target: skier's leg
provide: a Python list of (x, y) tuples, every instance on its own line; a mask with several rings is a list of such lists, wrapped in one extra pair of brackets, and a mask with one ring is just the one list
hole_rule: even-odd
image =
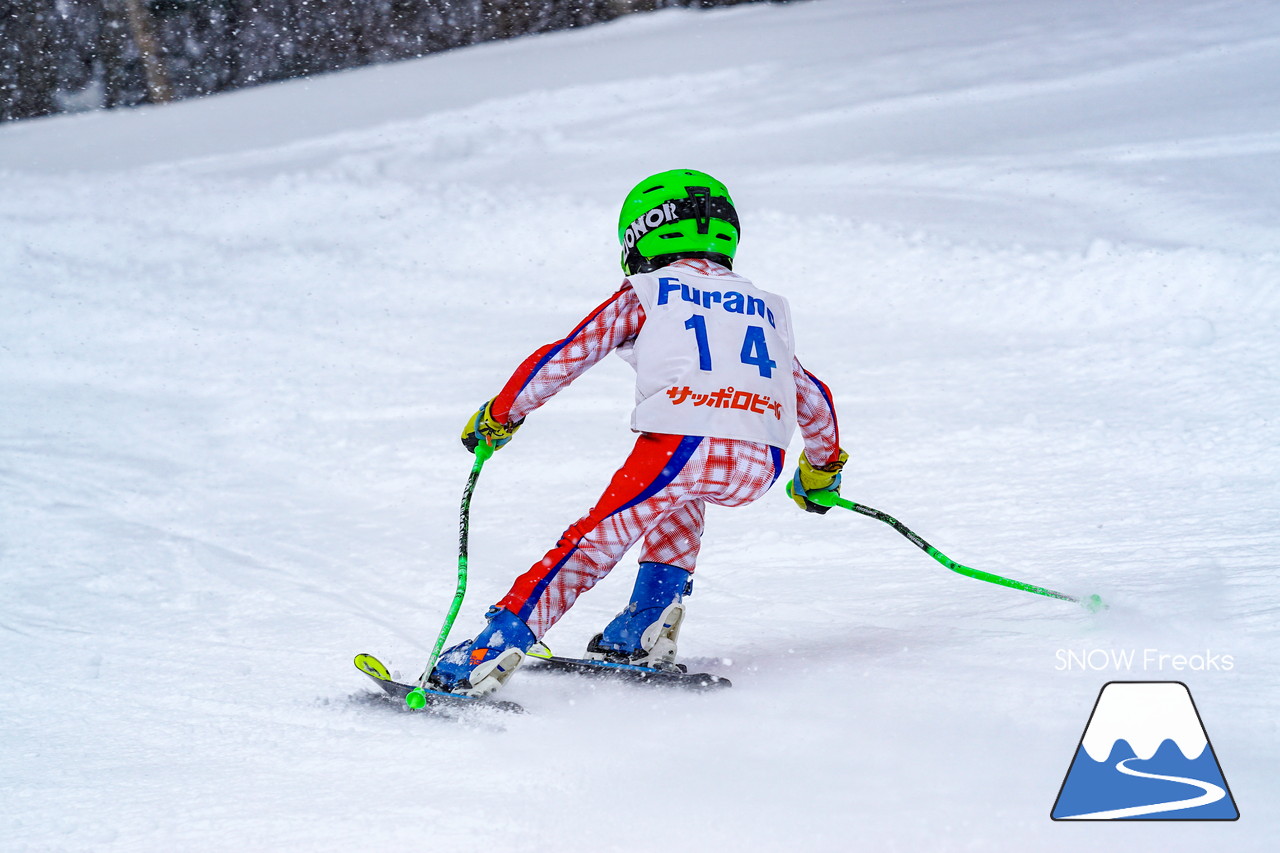
[(706, 438), (697, 460), (697, 482), (690, 486), (687, 499), (659, 518), (646, 534), (637, 581), (629, 604), (603, 631), (589, 642), (586, 657), (651, 666), (673, 663), (676, 653), (676, 643), (685, 612), (683, 597), (691, 593), (692, 575), (700, 547), (706, 501), (727, 506), (740, 506), (758, 499), (772, 486), (782, 468), (782, 451), (766, 445), (736, 440)]
[(605, 575), (649, 525), (681, 500), (689, 478), (681, 473), (698, 449), (702, 439), (694, 437), (642, 434), (629, 458), (615, 475), (595, 508), (568, 529), (554, 548), (516, 581), (509, 593), (488, 612), (489, 626), (476, 638), (448, 649), (432, 672), (431, 681), (443, 689), (477, 695), (497, 690), (523, 660), (524, 653), (572, 604), (578, 595)]
[(586, 657), (594, 659), (623, 661), (650, 666), (674, 661), (678, 635), (684, 612), (683, 597), (691, 592), (692, 574), (698, 553), (703, 525), (705, 502), (695, 499), (680, 504), (654, 523), (646, 534), (635, 585), (628, 605), (588, 645)]
[[(522, 659), (523, 652), (567, 611), (579, 594), (594, 585), (646, 531), (655, 530), (642, 555), (674, 560), (674, 569), (691, 570), (697, 553), (697, 536), (684, 536), (685, 557), (667, 556), (680, 550), (664, 551), (662, 531), (668, 531), (666, 548), (680, 542), (679, 529), (701, 533), (701, 499), (733, 507), (755, 500), (771, 486), (781, 467), (781, 452), (761, 445), (724, 439), (642, 434), (628, 460), (618, 471), (595, 508), (568, 529), (553, 549), (517, 580), (506, 596), (489, 613), (489, 627), (475, 640), (451, 648), (436, 668), (441, 686), (473, 693), (487, 692), (500, 686)], [(658, 627), (666, 630), (674, 651), (674, 625), (667, 618)], [(671, 516), (671, 526), (662, 524)]]
[(705, 501), (699, 498), (685, 500), (646, 529), (639, 559), (641, 563), (650, 562), (677, 566), (691, 574), (695, 569), (705, 522)]
[(578, 596), (605, 576), (634, 542), (638, 540), (653, 523), (688, 498), (687, 492), (697, 480), (687, 469), (694, 468), (703, 438), (641, 433), (629, 458), (614, 476), (598, 503), (588, 514), (567, 529), (555, 547), (519, 578), (498, 605), (524, 621), (536, 637), (540, 637), (568, 610)]

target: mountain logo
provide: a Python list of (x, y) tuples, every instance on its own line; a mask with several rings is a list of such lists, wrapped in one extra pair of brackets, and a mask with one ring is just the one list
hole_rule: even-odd
[(1050, 816), (1055, 820), (1238, 820), (1239, 813), (1188, 688), (1181, 682), (1109, 682), (1102, 687)]

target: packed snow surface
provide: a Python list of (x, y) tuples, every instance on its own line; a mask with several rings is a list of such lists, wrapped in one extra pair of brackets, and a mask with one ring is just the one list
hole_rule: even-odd
[[(19, 850), (1071, 850), (1269, 850), (1280, 829), (1280, 628), (1280, 14), (1268, 0), (1169, 0), (1120, 4), (1074, 0), (826, 0), (659, 14), (159, 108), (61, 117), (0, 127), (0, 736), (0, 848)], [(791, 300), (802, 361), (834, 389), (849, 454), (843, 495), (894, 515), (952, 558), (978, 569), (1111, 603), (1106, 613), (952, 574), (885, 525), (853, 513), (803, 514), (777, 489), (750, 508), (711, 511), (680, 653), (692, 665), (733, 678), (732, 690), (697, 696), (519, 672), (504, 693), (531, 713), (451, 721), (399, 711), (375, 697), (350, 658), (370, 651), (411, 680), (424, 664), (455, 589), (459, 497), (472, 461), (457, 442), (463, 422), (531, 350), (560, 337), (618, 286), (615, 216), (624, 193), (645, 174), (678, 166), (709, 170), (732, 188), (744, 225), (738, 270)], [(612, 357), (543, 408), (483, 471), (472, 508), (470, 587), (453, 638), (472, 636), (486, 608), (591, 505), (630, 446), (631, 371)], [(1048, 815), (1102, 684), (1127, 679), (1185, 681), (1243, 816), (1237, 823), (1058, 824)], [(635, 568), (630, 557), (546, 635), (553, 650), (574, 654), (626, 601)]]

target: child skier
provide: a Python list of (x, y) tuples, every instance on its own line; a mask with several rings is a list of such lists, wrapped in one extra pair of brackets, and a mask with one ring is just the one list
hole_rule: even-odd
[(635, 447), (593, 509), (568, 528), (554, 547), (514, 582), (509, 592), (487, 612), (488, 624), (476, 638), (447, 649), (429, 677), (438, 689), (478, 696), (499, 689), (523, 661), (526, 651), (642, 537), (639, 570), (629, 604), (587, 645), (586, 658), (662, 668), (672, 665), (702, 534), (705, 504), (740, 507), (768, 492), (782, 469), (784, 452), (798, 423), (806, 443), (792, 484), (796, 504), (815, 513), (827, 510), (806, 497), (815, 490), (838, 492), (846, 454), (839, 447), (837, 422), (830, 391), (795, 359), (788, 302), (731, 271), (740, 231), (734, 206), (725, 186), (702, 171), (672, 170), (642, 180), (625, 199), (618, 222), (625, 279), (620, 289), (559, 341), (537, 350), (521, 364), (502, 389), (467, 422), (461, 441), (472, 453), (482, 440), (499, 449), (510, 440), (527, 415), (614, 349), (636, 369)]

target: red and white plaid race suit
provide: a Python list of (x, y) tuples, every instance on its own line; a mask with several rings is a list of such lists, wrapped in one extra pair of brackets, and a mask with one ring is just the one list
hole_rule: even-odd
[[(606, 575), (632, 544), (644, 537), (639, 561), (665, 563), (693, 572), (698, 554), (706, 502), (732, 507), (750, 503), (768, 491), (783, 468), (783, 450), (766, 444), (736, 439), (641, 433), (633, 450), (593, 509), (567, 529), (555, 546), (518, 579), (497, 605), (520, 617), (539, 638), (570, 608), (578, 596)], [(566, 338), (538, 349), (523, 362), (493, 401), (492, 416), (501, 423), (523, 418), (612, 351), (635, 339), (646, 319), (641, 303), (626, 281), (620, 289), (579, 323)], [(793, 359), (792, 371), (797, 391), (797, 422), (804, 440), (806, 457), (817, 467), (836, 461), (839, 451), (838, 425), (830, 390)], [(706, 276), (733, 276), (729, 270), (712, 262), (685, 259), (676, 263)]]

